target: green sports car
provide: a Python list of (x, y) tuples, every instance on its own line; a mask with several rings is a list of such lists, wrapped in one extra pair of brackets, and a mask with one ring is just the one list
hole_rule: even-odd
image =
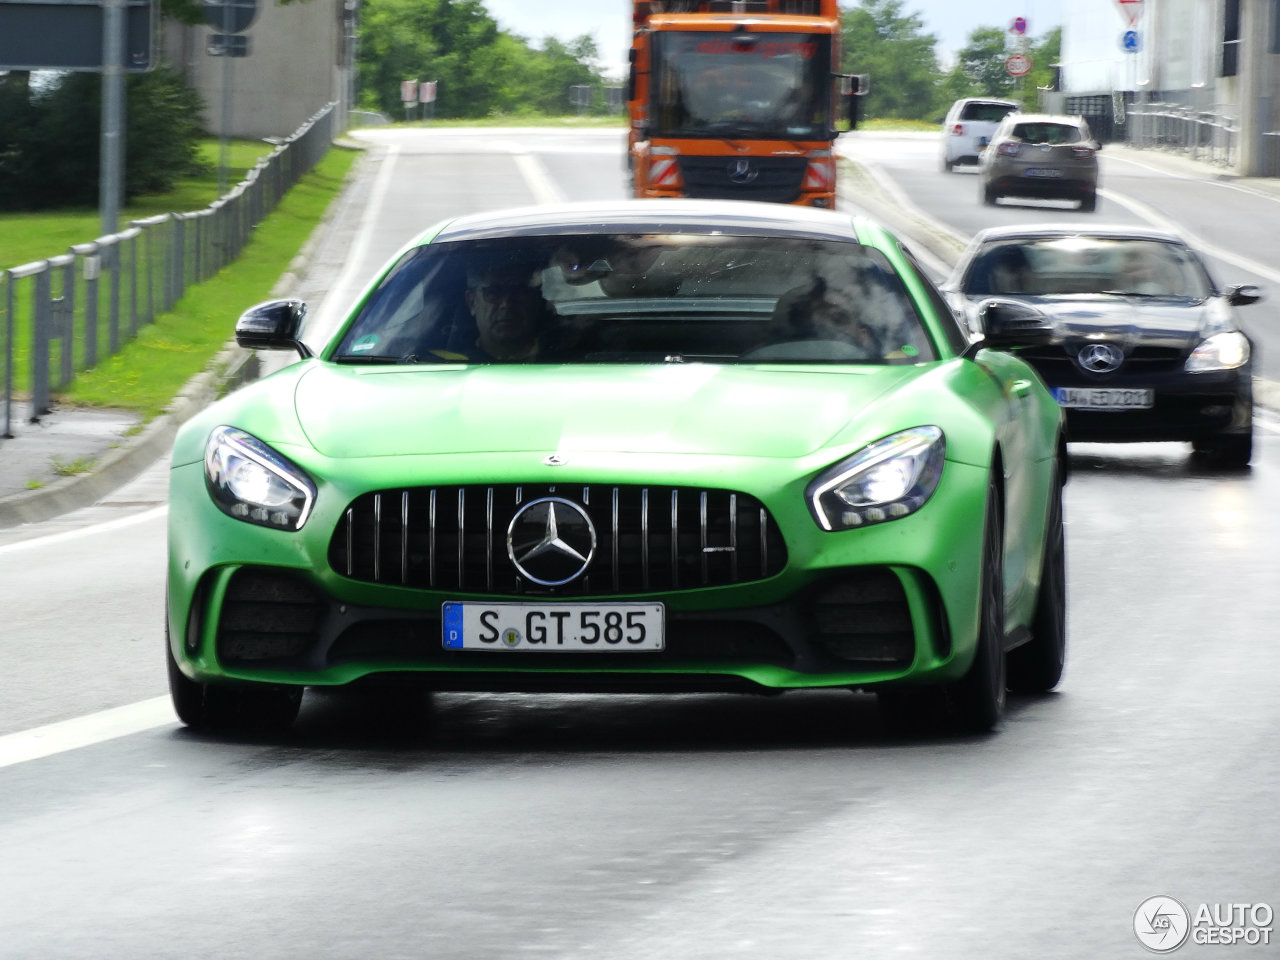
[(305, 687), (382, 684), (441, 691), (755, 692), (836, 687), (875, 691), (892, 719), (931, 709), (957, 729), (980, 732), (998, 724), (1007, 691), (1045, 691), (1059, 682), (1066, 647), (1062, 486), (1067, 476), (1062, 411), (1016, 348), (1045, 344), (1053, 325), (1028, 306), (993, 299), (980, 310), (984, 336), (972, 338), (907, 249), (880, 225), (848, 214), (756, 203), (634, 200), (512, 209), (436, 224), (392, 259), (325, 343), (308, 346), (305, 304), (282, 299), (251, 307), (235, 326), (241, 346), (296, 351), (300, 359), (220, 400), (184, 424), (172, 449), (166, 656), (178, 717), (194, 727), (283, 726), (294, 721)]

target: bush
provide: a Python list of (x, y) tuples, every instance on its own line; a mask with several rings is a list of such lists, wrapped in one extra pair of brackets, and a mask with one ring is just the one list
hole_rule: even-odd
[[(10, 74), (0, 85), (0, 210), (26, 210), (94, 206), (99, 200), (102, 82), (97, 73), (63, 73), (42, 86), (31, 85), (27, 74)], [(123, 199), (170, 190), (178, 179), (199, 169), (200, 113), (204, 106), (198, 94), (171, 67), (163, 66), (149, 72), (126, 77)]]

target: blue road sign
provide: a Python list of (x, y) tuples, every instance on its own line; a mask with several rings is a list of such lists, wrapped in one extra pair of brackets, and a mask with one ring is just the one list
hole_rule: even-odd
[(1138, 30), (1131, 29), (1124, 32), (1121, 41), (1122, 49), (1128, 53), (1135, 53), (1139, 51), (1141, 46), (1141, 42)]

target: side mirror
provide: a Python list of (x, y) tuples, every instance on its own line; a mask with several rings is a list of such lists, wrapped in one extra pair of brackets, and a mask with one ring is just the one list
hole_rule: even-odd
[(1247, 283), (1245, 284), (1234, 284), (1227, 287), (1224, 293), (1229, 302), (1234, 306), (1240, 306), (1255, 303), (1262, 299), (1262, 292), (1258, 285)]
[(1005, 350), (1018, 347), (1046, 345), (1054, 341), (1056, 334), (1055, 327), (1052, 319), (1033, 307), (1020, 301), (1000, 299), (987, 299), (977, 308), (977, 319), (983, 334), (982, 338), (974, 341), (964, 352), (964, 356), (971, 358), (981, 349), (994, 349)]
[(297, 299), (281, 299), (264, 302), (251, 307), (240, 316), (235, 327), (235, 340), (239, 346), (249, 349), (270, 350), (296, 350), (303, 359), (312, 356), (311, 352), (299, 338), (301, 327), (307, 313), (306, 303)]

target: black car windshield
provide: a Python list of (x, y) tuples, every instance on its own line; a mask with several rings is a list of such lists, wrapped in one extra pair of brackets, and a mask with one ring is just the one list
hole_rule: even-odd
[(1198, 259), (1182, 244), (1150, 239), (1070, 236), (1049, 238), (1005, 240), (988, 244), (974, 259), (964, 277), (963, 293), (976, 296), (998, 295), (1053, 296), (1090, 294), (1185, 298), (1200, 300), (1212, 295), (1212, 285)]
[(831, 81), (822, 64), (830, 64), (830, 38), (819, 35), (778, 33), (678, 32), (657, 34), (654, 43), (654, 74), (651, 135), (675, 137), (771, 137), (793, 139), (824, 139), (830, 134)]
[(935, 359), (936, 352), (901, 277), (882, 253), (853, 242), (713, 235), (663, 234), (525, 237), (436, 243), (411, 250), (376, 287), (341, 339), (331, 359), (355, 363), (461, 363), (484, 362), (625, 363), (647, 362), (842, 363), (905, 364)]

